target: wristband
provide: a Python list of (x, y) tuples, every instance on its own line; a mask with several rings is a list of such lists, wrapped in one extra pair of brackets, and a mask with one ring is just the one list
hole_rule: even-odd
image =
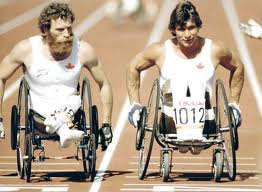
[(0, 122), (3, 122), (3, 118), (1, 116), (0, 118)]

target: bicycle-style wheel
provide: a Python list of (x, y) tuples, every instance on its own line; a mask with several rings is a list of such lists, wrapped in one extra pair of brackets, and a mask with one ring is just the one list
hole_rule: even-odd
[(222, 150), (215, 150), (213, 156), (213, 170), (214, 178), (215, 182), (219, 182), (221, 179), (223, 171), (224, 157), (224, 151)]
[(94, 179), (95, 174), (96, 158), (96, 151), (98, 143), (98, 139), (95, 134), (98, 130), (98, 121), (98, 116), (96, 107), (92, 106), (91, 91), (89, 80), (85, 77), (82, 84), (81, 96), (82, 106), (81, 106), (83, 113), (82, 118), (83, 116), (81, 124), (84, 124), (82, 128), (86, 135), (82, 141), (80, 143), (82, 146), (82, 150), (81, 148), (82, 154), (83, 168), (85, 173), (89, 176), (91, 177), (91, 181), (95, 180)]
[(224, 161), (228, 174), (230, 180), (235, 180), (236, 174), (236, 157), (235, 146), (234, 141), (235, 141), (234, 137), (232, 117), (226, 94), (224, 86), (222, 81), (217, 79), (216, 84), (216, 121), (218, 132), (223, 142), (222, 144), (224, 151)]
[(158, 118), (159, 100), (160, 92), (159, 83), (158, 79), (156, 80), (155, 80), (152, 88), (151, 91), (147, 106), (147, 112), (146, 121), (145, 132), (143, 136), (141, 147), (139, 151), (138, 176), (139, 174), (139, 179), (143, 179), (145, 176), (149, 163), (151, 155), (154, 139), (155, 134), (158, 126)]
[(136, 135), (136, 150), (140, 150), (142, 145), (145, 132), (146, 122), (147, 112), (147, 108), (145, 107), (143, 107), (142, 110), (139, 123), (138, 124)]
[(11, 133), (12, 149), (16, 149), (17, 161), (17, 168), (18, 176), (20, 176), (20, 178), (24, 178), (24, 177), (26, 173), (26, 179), (28, 183), (30, 180), (31, 171), (32, 153), (32, 143), (31, 130), (29, 126), (29, 100), (28, 96), (29, 92), (28, 86), (26, 81), (25, 78), (22, 78), (20, 83), (18, 95), (18, 102), (17, 106), (12, 106), (11, 130), (12, 128)]

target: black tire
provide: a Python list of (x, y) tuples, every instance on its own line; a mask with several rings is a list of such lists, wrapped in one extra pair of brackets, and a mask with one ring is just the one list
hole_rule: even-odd
[(85, 118), (87, 134), (89, 134), (91, 135), (93, 131), (92, 129), (93, 125), (92, 116), (92, 103), (91, 92), (90, 83), (88, 79), (84, 77), (82, 85), (81, 97), (82, 105), (81, 107), (85, 114)]
[(17, 139), (18, 125), (18, 121), (17, 106), (15, 105), (12, 106), (11, 117), (11, 149), (14, 150), (17, 148)]
[[(23, 77), (20, 83), (18, 95), (18, 102), (17, 107), (13, 107), (12, 112), (13, 118), (11, 123), (13, 127), (10, 129), (14, 129), (12, 131), (12, 136), (17, 138), (12, 138), (17, 141), (16, 142), (16, 146), (15, 145), (15, 141), (13, 141), (12, 147), (16, 147), (17, 162), (17, 168), (18, 176), (20, 176), (20, 178), (24, 178), (24, 177), (26, 173), (26, 179), (29, 183), (30, 178), (28, 169), (29, 170), (31, 175), (31, 171), (32, 149), (32, 143), (31, 136), (29, 137), (31, 133), (31, 129), (29, 126), (29, 102), (28, 95), (29, 89), (26, 81)], [(17, 114), (15, 118), (15, 116), (15, 112), (17, 109)], [(16, 125), (15, 123), (15, 119), (17, 117), (16, 121)], [(17, 135), (15, 136), (15, 131)], [(27, 160), (24, 159), (29, 159), (29, 161)], [(16, 126), (16, 132), (15, 128)]]
[[(96, 173), (95, 171), (96, 163), (96, 150), (98, 146), (98, 114), (96, 106), (92, 106), (91, 91), (89, 79), (85, 78), (83, 79), (81, 95), (82, 105), (83, 106), (81, 106), (84, 113), (85, 121), (84, 119), (85, 124), (83, 128), (88, 138), (84, 138), (83, 142), (81, 143), (85, 146), (82, 149), (82, 155), (84, 172), (87, 173), (88, 171), (88, 176), (90, 176), (91, 181), (93, 181)], [(85, 161), (88, 161), (88, 168), (87, 166), (87, 162)]]
[[(82, 140), (81, 142), (80, 140), (80, 145), (82, 146), (81, 150), (82, 158), (83, 169), (84, 173), (87, 177), (89, 176), (89, 172), (87, 166), (87, 153), (86, 153), (88, 145), (88, 138), (84, 137)], [(79, 121), (80, 129), (86, 133), (87, 133), (86, 125), (86, 121), (85, 114), (82, 110), (81, 115)]]
[(234, 116), (232, 107), (230, 107), (230, 111), (232, 122), (233, 131), (234, 139), (234, 144), (235, 150), (236, 152), (239, 148), (239, 141), (238, 134), (238, 130), (236, 126), (235, 118)]
[(96, 149), (98, 148), (98, 144), (99, 134), (98, 129), (99, 131), (99, 127), (98, 112), (97, 107), (98, 106), (94, 105), (92, 107), (92, 125), (93, 129), (92, 132), (95, 136), (95, 143)]
[(223, 141), (222, 145), (224, 150), (224, 160), (225, 166), (227, 170), (229, 179), (233, 181), (234, 179), (235, 181), (236, 173), (236, 158), (234, 133), (232, 125), (233, 125), (232, 119), (231, 116), (230, 107), (228, 106), (228, 102), (224, 86), (222, 81), (217, 79), (216, 84), (216, 118), (217, 130), (219, 134), (219, 136), (222, 140)]
[(214, 155), (213, 169), (214, 177), (215, 182), (219, 182), (221, 179), (223, 171), (224, 154), (224, 152), (222, 151), (215, 151), (213, 155)]
[(28, 182), (30, 182), (31, 175), (31, 171), (32, 157), (32, 141), (31, 134), (27, 134), (25, 138), (25, 143), (24, 160), (24, 165), (26, 180)]
[(145, 176), (149, 163), (151, 155), (154, 139), (157, 127), (158, 127), (158, 117), (159, 101), (160, 93), (159, 82), (157, 78), (154, 83), (152, 88), (151, 91), (147, 106), (147, 112), (146, 123), (145, 132), (140, 150), (139, 151), (138, 176), (139, 174), (139, 179), (143, 179)]
[(145, 132), (146, 122), (147, 111), (146, 107), (143, 107), (142, 110), (140, 120), (137, 128), (136, 137), (136, 150), (140, 150), (142, 145), (143, 140)]
[(90, 180), (93, 181), (94, 181), (94, 180), (96, 173), (96, 141), (95, 134), (92, 134), (90, 138), (88, 149), (88, 155), (89, 169)]
[(17, 171), (18, 175), (22, 180), (24, 177), (24, 167), (23, 158), (23, 154), (20, 147), (19, 146), (16, 150), (17, 160)]
[(162, 171), (162, 177), (164, 182), (167, 182), (169, 178), (170, 170), (170, 161), (169, 154), (168, 152), (164, 152), (163, 154), (163, 158)]

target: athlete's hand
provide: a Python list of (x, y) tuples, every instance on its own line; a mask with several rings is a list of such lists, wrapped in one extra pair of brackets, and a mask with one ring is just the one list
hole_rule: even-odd
[(112, 141), (113, 135), (112, 130), (112, 126), (108, 123), (102, 123), (102, 125), (100, 129), (99, 130), (100, 142), (102, 146), (102, 151), (105, 151), (109, 145)]
[(241, 115), (241, 111), (239, 105), (235, 102), (231, 103), (229, 103), (229, 106), (232, 108), (236, 124), (236, 126), (237, 128), (241, 126), (242, 120)]
[(246, 34), (254, 38), (262, 38), (262, 27), (256, 22), (252, 19), (250, 19), (247, 24), (243, 23), (240, 23), (240, 30)]
[(4, 127), (2, 122), (0, 122), (0, 138), (3, 139), (5, 138), (5, 132)]
[(130, 106), (130, 109), (128, 115), (128, 119), (131, 124), (135, 127), (139, 126), (138, 125), (138, 122), (140, 119), (141, 114), (142, 110), (142, 106), (138, 103), (134, 103), (134, 104)]

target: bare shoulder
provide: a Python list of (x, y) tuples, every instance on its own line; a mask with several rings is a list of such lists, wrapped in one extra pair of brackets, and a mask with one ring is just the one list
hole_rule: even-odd
[(145, 48), (144, 52), (143, 50), (145, 56), (149, 56), (154, 58), (152, 59), (156, 59), (162, 56), (164, 52), (164, 44), (159, 42), (155, 43), (154, 43)]
[(29, 55), (32, 51), (32, 47), (29, 39), (24, 39), (26, 40), (23, 40), (17, 43), (12, 50), (10, 54), (11, 54), (11, 56), (18, 59), (22, 59)]
[(87, 67), (90, 68), (92, 66), (94, 66), (98, 64), (98, 58), (97, 58), (95, 50), (92, 45), (91, 45), (85, 41), (82, 41), (81, 39), (80, 44), (79, 51), (79, 55), (80, 61), (82, 65)]
[(81, 58), (86, 57), (90, 57), (88, 58), (93, 57), (97, 54), (95, 54), (95, 50), (93, 46), (87, 42), (82, 40), (81, 39), (80, 44), (79, 50)]
[(213, 40), (212, 47), (212, 53), (216, 58), (220, 58), (226, 56), (227, 56), (232, 53), (230, 52), (229, 48), (225, 45), (226, 44), (220, 41)]

